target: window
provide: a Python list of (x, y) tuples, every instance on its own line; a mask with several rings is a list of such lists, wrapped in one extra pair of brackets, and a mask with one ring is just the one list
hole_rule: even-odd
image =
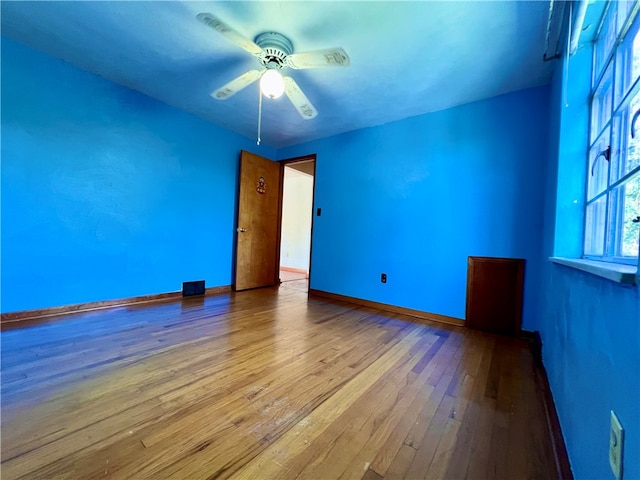
[(640, 17), (636, 14), (639, 7), (632, 2), (620, 2), (610, 1), (606, 10), (593, 49), (590, 137), (587, 170), (584, 257), (621, 263), (638, 264), (638, 242), (640, 227)]

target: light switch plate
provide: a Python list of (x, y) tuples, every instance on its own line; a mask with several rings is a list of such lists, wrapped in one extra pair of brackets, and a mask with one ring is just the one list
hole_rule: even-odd
[(623, 445), (624, 447), (624, 430), (620, 422), (615, 413), (611, 410), (611, 425), (610, 434), (609, 457), (610, 464), (612, 472), (618, 480), (622, 480)]

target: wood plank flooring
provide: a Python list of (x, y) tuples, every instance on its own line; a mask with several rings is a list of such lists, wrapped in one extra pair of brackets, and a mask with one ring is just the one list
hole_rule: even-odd
[[(280, 269), (279, 272), (279, 277), (281, 282), (288, 282), (296, 280), (304, 280), (308, 277), (305, 273), (289, 271)], [(308, 282), (300, 282), (305, 284)]]
[(38, 326), (2, 332), (2, 427), (2, 479), (96, 479), (100, 478), (179, 479), (422, 479), (554, 479), (555, 472), (540, 394), (536, 389), (533, 362), (527, 343), (447, 325), (414, 323), (415, 319), (324, 299), (307, 299), (303, 286), (291, 281), (276, 287), (220, 296), (70, 315)]

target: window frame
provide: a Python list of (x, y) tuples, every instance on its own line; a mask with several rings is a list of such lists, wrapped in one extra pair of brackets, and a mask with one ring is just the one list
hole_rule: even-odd
[[(624, 219), (624, 201), (619, 193), (630, 182), (640, 181), (640, 163), (634, 168), (624, 174), (630, 148), (628, 128), (633, 128), (630, 111), (632, 103), (640, 101), (640, 74), (627, 85), (624, 84), (626, 73), (633, 65), (627, 61), (630, 57), (627, 49), (633, 50), (633, 40), (640, 35), (640, 2), (636, 1), (629, 9), (627, 4), (623, 13), (628, 16), (623, 22), (618, 17), (619, 3), (609, 1), (603, 13), (601, 22), (592, 45), (591, 84), (589, 102), (588, 146), (586, 157), (586, 176), (582, 252), (585, 259), (632, 265), (638, 265), (640, 251), (636, 251), (635, 257), (622, 255)], [(595, 228), (597, 235), (587, 227), (591, 226), (589, 212), (593, 216), (597, 210), (595, 203), (604, 199), (605, 207), (604, 226)], [(601, 41), (606, 41), (601, 35), (612, 30), (615, 35), (608, 52), (602, 57)], [(610, 110), (603, 115), (606, 121), (602, 122), (603, 110), (602, 93), (610, 88)], [(595, 183), (605, 182), (604, 190), (597, 190), (593, 195), (592, 170), (597, 167), (601, 177), (595, 176)], [(587, 253), (587, 245), (603, 245), (601, 254)], [(617, 171), (614, 179), (612, 170), (613, 160), (612, 155), (619, 155), (620, 159), (616, 164)], [(607, 148), (594, 156), (594, 150), (604, 142), (609, 144)], [(601, 165), (595, 163), (606, 161), (606, 172), (602, 173)], [(616, 150), (615, 140), (625, 148)], [(618, 68), (620, 60), (625, 62), (623, 69)], [(623, 82), (623, 87), (619, 89), (619, 82)], [(607, 82), (611, 82), (609, 86), (602, 86)], [(607, 21), (614, 25), (606, 25)], [(608, 150), (608, 156), (603, 154)]]

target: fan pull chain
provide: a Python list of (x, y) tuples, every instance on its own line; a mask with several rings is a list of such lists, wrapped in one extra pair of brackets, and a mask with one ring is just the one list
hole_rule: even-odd
[(261, 125), (262, 105), (262, 93), (260, 88), (258, 88), (259, 98), (258, 122), (258, 128), (257, 145), (260, 145), (261, 139), (260, 137), (261, 133)]

